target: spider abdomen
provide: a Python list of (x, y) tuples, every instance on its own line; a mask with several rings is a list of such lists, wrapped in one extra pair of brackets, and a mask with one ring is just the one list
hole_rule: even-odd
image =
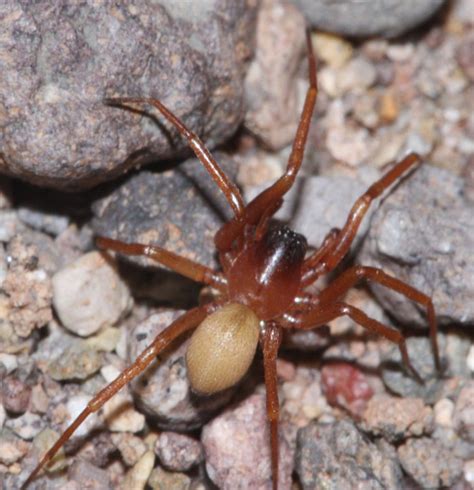
[(251, 309), (241, 304), (233, 303), (224, 306), (207, 317), (199, 326), (193, 334), (187, 352), (186, 358), (189, 380), (194, 391), (209, 395), (233, 386), (246, 374), (255, 355), (259, 337), (259, 319)]

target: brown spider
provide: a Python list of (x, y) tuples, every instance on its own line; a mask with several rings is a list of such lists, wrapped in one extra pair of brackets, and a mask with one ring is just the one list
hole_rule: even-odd
[(253, 360), (259, 342), (262, 348), (267, 402), (267, 415), (270, 426), (273, 489), (277, 490), (279, 457), (278, 434), (279, 405), (278, 400), (276, 362), (283, 331), (287, 329), (311, 329), (323, 326), (338, 317), (346, 315), (370, 331), (377, 333), (398, 344), (404, 364), (420, 382), (420, 378), (410, 362), (403, 335), (341, 300), (347, 290), (363, 279), (383, 285), (426, 307), (435, 364), (438, 369), (440, 365), (436, 336), (437, 330), (433, 302), (428, 296), (377, 268), (358, 266), (350, 267), (318, 294), (306, 293), (305, 289), (323, 275), (333, 271), (348, 252), (360, 224), (372, 201), (421, 161), (417, 154), (409, 154), (356, 200), (343, 227), (329, 232), (319, 249), (307, 255), (307, 239), (285, 226), (270, 224), (272, 217), (282, 204), (284, 196), (292, 186), (300, 168), (317, 94), (316, 63), (309, 32), (307, 36), (310, 84), (286, 171), (277, 181), (245, 206), (238, 189), (228, 178), (200, 139), (159, 101), (151, 98), (125, 98), (107, 99), (108, 105), (149, 104), (157, 108), (166, 119), (176, 127), (224, 194), (235, 216), (224, 224), (215, 234), (215, 244), (222, 270), (218, 272), (174, 253), (155, 246), (124, 242), (102, 237), (97, 238), (98, 247), (129, 255), (140, 255), (148, 257), (184, 276), (209, 286), (218, 292), (215, 301), (189, 310), (170, 325), (111, 383), (99, 392), (46, 453), (24, 484), (28, 485), (90, 414), (99, 410), (110, 398), (135, 377), (144, 371), (173, 340), (195, 328), (187, 353), (187, 369), (192, 388), (198, 393), (209, 395), (234, 385), (244, 376)]

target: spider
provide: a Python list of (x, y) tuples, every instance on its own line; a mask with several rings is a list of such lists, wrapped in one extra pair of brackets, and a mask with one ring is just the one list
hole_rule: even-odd
[(251, 365), (259, 343), (263, 353), (264, 378), (266, 389), (267, 416), (270, 429), (272, 488), (277, 490), (279, 459), (278, 428), (279, 410), (276, 363), (283, 332), (287, 329), (312, 329), (320, 327), (341, 316), (347, 316), (370, 331), (381, 335), (398, 345), (405, 366), (419, 382), (423, 382), (410, 362), (404, 336), (399, 332), (369, 317), (361, 310), (346, 303), (341, 299), (348, 290), (362, 280), (377, 283), (393, 290), (426, 308), (435, 365), (440, 368), (435, 312), (431, 298), (409, 285), (377, 268), (356, 265), (347, 269), (324, 289), (315, 295), (304, 290), (322, 276), (333, 271), (347, 254), (362, 220), (373, 200), (421, 162), (420, 157), (412, 152), (398, 163), (356, 200), (342, 229), (331, 229), (317, 250), (309, 252), (305, 237), (284, 225), (273, 224), (271, 219), (282, 204), (285, 195), (293, 185), (301, 165), (310, 124), (317, 96), (316, 62), (309, 32), (307, 32), (309, 75), (309, 86), (286, 170), (280, 178), (246, 205), (237, 187), (230, 181), (201, 140), (158, 100), (151, 98), (121, 98), (105, 99), (107, 105), (122, 106), (147, 104), (154, 107), (179, 131), (222, 192), (233, 211), (233, 217), (216, 232), (214, 241), (222, 271), (217, 271), (156, 246), (125, 242), (103, 237), (97, 237), (97, 247), (129, 255), (145, 256), (186, 277), (213, 288), (216, 292), (215, 300), (208, 304), (192, 308), (172, 323), (112, 382), (95, 395), (85, 408), (46, 453), (25, 482), (26, 488), (90, 414), (97, 411), (118, 391), (147, 368), (173, 340), (194, 329), (186, 356), (188, 375), (193, 390), (204, 395), (209, 395), (233, 386), (241, 380)]

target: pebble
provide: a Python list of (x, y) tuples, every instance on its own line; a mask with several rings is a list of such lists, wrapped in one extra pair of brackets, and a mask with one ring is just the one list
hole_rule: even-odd
[(3, 379), (0, 386), (0, 393), (3, 405), (5, 409), (15, 414), (23, 414), (27, 409), (30, 401), (31, 393), (31, 387), (14, 374), (10, 374)]
[(147, 446), (142, 439), (130, 433), (124, 432), (118, 432), (111, 435), (112, 441), (120, 452), (124, 463), (128, 466), (132, 466), (136, 464), (140, 458), (147, 450)]
[(6, 369), (6, 373), (9, 374), (17, 368), (18, 366), (17, 356), (11, 354), (5, 353), (0, 353), (0, 362)]
[(101, 329), (116, 324), (130, 309), (133, 302), (128, 287), (118, 274), (116, 266), (111, 258), (94, 251), (82, 256), (56, 273), (53, 277), (53, 304), (62, 324), (73, 333), (85, 337), (92, 335)]
[(296, 371), (294, 378), (290, 381), (284, 382), (281, 387), (282, 397), (282, 411), (293, 427), (301, 427), (306, 425), (313, 419), (318, 419), (327, 415), (331, 414), (331, 408), (322, 392), (320, 372), (308, 366), (298, 365)]
[[(406, 368), (401, 360), (399, 349), (395, 346), (384, 356), (384, 360), (382, 364), (382, 378), (386, 386), (393, 392), (407, 398), (421, 398), (427, 403), (434, 403), (442, 396), (442, 392), (444, 385), (444, 381), (438, 375), (435, 369), (430, 340), (428, 338), (416, 337), (409, 337), (406, 341), (408, 353), (412, 364), (415, 369), (424, 381), (421, 385)], [(441, 356), (443, 352), (444, 339), (440, 334), (437, 339), (440, 345)]]
[(356, 1), (352, 0), (339, 0), (335, 2), (324, 0), (292, 0), (302, 11), (313, 27), (351, 37), (368, 37), (381, 36), (389, 38), (398, 36), (421, 24), (434, 14), (442, 4), (442, 0), (419, 0), (415, 2), (408, 0), (385, 0), (381, 2), (377, 0)]
[(86, 379), (96, 372), (101, 368), (103, 360), (102, 355), (95, 350), (87, 349), (82, 346), (74, 346), (67, 349), (57, 358), (49, 363), (48, 372), (55, 381)]
[(173, 432), (162, 432), (157, 440), (154, 450), (163, 466), (169, 470), (177, 472), (187, 471), (202, 461), (203, 457), (203, 449), (201, 443), (189, 436)]
[(364, 429), (377, 437), (381, 435), (391, 442), (397, 442), (411, 436), (420, 436), (423, 434), (432, 432), (433, 426), (433, 413), (431, 408), (424, 405), (423, 399), (417, 398), (398, 398), (382, 394), (384, 395), (375, 395), (372, 399), (368, 401), (367, 408), (363, 415)]
[(154, 490), (191, 490), (191, 479), (186, 475), (182, 473), (173, 472), (167, 471), (161, 467), (157, 467), (152, 472), (148, 481), (148, 485)]
[(389, 455), (387, 451), (382, 451), (374, 444), (351, 422), (345, 420), (326, 424), (313, 422), (298, 431), (296, 458), (296, 471), (299, 477), (303, 490), (318, 489), (349, 489), (362, 488), (366, 489), (403, 488), (401, 471), (395, 456)]
[(343, 408), (347, 410), (356, 417), (360, 417), (365, 410), (368, 402), (372, 397), (374, 393), (364, 373), (356, 366), (350, 363), (337, 362), (326, 364), (321, 371), (321, 379), (323, 391), (329, 403)]
[[(474, 294), (474, 260), (471, 252), (474, 246), (474, 236), (470, 231), (474, 226), (474, 216), (470, 205), (463, 197), (463, 180), (449, 171), (424, 164), (392, 191), (382, 202), (371, 224), (370, 230), (359, 257), (361, 263), (380, 268), (427, 294), (432, 296), (439, 323), (465, 325), (471, 324), (474, 319), (474, 304), (471, 300)], [(381, 304), (403, 324), (426, 325), (426, 316), (421, 307), (401, 297), (398, 293), (379, 286), (373, 286), (372, 290)], [(462, 356), (458, 352), (457, 360), (465, 360), (467, 353)]]
[(5, 430), (0, 430), (0, 463), (7, 465), (11, 465), (16, 462), (23, 458), (28, 451), (29, 447), (28, 443), (21, 439), (17, 437), (9, 431)]
[(466, 363), (468, 368), (471, 373), (474, 373), (474, 345), (472, 345), (469, 350), (468, 355), (466, 359)]
[(46, 422), (39, 415), (29, 412), (25, 412), (24, 414), (18, 417), (10, 419), (6, 421), (5, 426), (10, 429), (23, 439), (26, 440), (31, 440), (38, 434), (42, 431), (46, 424)]
[(68, 473), (68, 480), (79, 483), (81, 488), (91, 490), (111, 490), (111, 484), (108, 475), (106, 471), (94, 465), (90, 462), (78, 459), (70, 467)]
[[(300, 190), (298, 198), (298, 204), (290, 223), (292, 228), (305, 235), (310, 245), (314, 247), (320, 246), (328, 232), (335, 227), (342, 227), (346, 221), (348, 212), (355, 201), (365, 190), (366, 186), (362, 181), (342, 176), (319, 176), (317, 177), (308, 177)], [(356, 236), (354, 243), (355, 248), (367, 232), (372, 211), (369, 211)]]
[(470, 484), (474, 486), (474, 459), (467, 461), (464, 464), (464, 477), (466, 481)]
[[(307, 84), (298, 83), (299, 70), (303, 56), (306, 52), (305, 31), (305, 19), (298, 10), (287, 2), (279, 1), (263, 2), (258, 16), (256, 38), (257, 44), (255, 57), (248, 70), (245, 81), (246, 106), (245, 125), (247, 129), (263, 142), (265, 146), (273, 150), (281, 149), (292, 142), (299, 119)], [(278, 57), (273, 56), (275, 52), (279, 53)]]
[(101, 331), (96, 335), (89, 337), (85, 340), (85, 344), (91, 349), (99, 351), (112, 352), (116, 347), (118, 343), (121, 336), (121, 332), (120, 329), (113, 327), (108, 327)]
[[(51, 307), (52, 291), (51, 280), (46, 270), (42, 268), (41, 259), (41, 249), (35, 244), (29, 243), (28, 236), (23, 232), (15, 235), (7, 245), (8, 271), (2, 283), (2, 291), (8, 299), (7, 304), (7, 311), (5, 317), (13, 327), (17, 335), (21, 337), (28, 337), (34, 330), (47, 324), (52, 318), (52, 311)], [(50, 238), (42, 235), (45, 242)]]
[(44, 232), (50, 235), (57, 236), (67, 229), (69, 225), (70, 218), (64, 214), (56, 213), (51, 213), (33, 209), (26, 207), (20, 207), (18, 210), (18, 218), (25, 224), (33, 228)]
[(373, 64), (369, 61), (362, 57), (353, 58), (346, 64), (339, 68), (335, 68), (328, 66), (322, 68), (318, 74), (318, 79), (322, 88), (327, 94), (333, 98), (337, 98), (349, 93), (355, 93), (362, 94), (374, 84), (377, 77), (377, 73)]
[(322, 61), (334, 68), (340, 68), (346, 64), (353, 56), (353, 49), (352, 44), (343, 38), (332, 33), (320, 31), (312, 36), (316, 55), (318, 61)]
[(410, 439), (400, 446), (397, 450), (402, 468), (423, 488), (433, 488), (448, 487), (454, 483), (461, 475), (463, 471), (463, 462), (449, 449), (442, 446), (438, 441), (425, 437)]
[(447, 428), (452, 428), (453, 424), (454, 402), (447, 398), (442, 398), (435, 404), (433, 408), (434, 412), (434, 418), (436, 425)]
[[(69, 415), (67, 425), (71, 423), (75, 420), (88, 404), (92, 396), (80, 394), (72, 396), (68, 399), (66, 405)], [(97, 428), (99, 424), (99, 420), (97, 412), (96, 412), (89, 415), (85, 421), (77, 428), (74, 434), (77, 437), (82, 437), (88, 435), (93, 429)]]
[[(271, 478), (270, 443), (266, 418), (266, 404), (264, 395), (254, 394), (236, 406), (228, 409), (214, 419), (203, 428), (201, 440), (206, 454), (206, 470), (214, 484), (223, 489), (246, 488), (256, 488), (268, 490), (272, 489)], [(290, 449), (287, 442), (281, 435), (283, 431), (280, 428), (280, 446), (279, 487), (283, 490), (288, 490), (291, 485), (292, 459)]]
[(464, 439), (470, 442), (474, 442), (474, 381), (471, 380), (463, 387), (455, 403), (453, 418), (453, 424), (458, 434)]
[(136, 433), (142, 431), (145, 426), (145, 419), (144, 415), (134, 409), (132, 398), (128, 391), (120, 391), (113, 396), (102, 408), (103, 416), (109, 429), (114, 432), (127, 432)]
[(2, 428), (5, 422), (6, 418), (6, 414), (5, 409), (3, 403), (3, 401), (0, 401), (0, 429)]
[(137, 462), (126, 474), (121, 486), (122, 489), (144, 490), (146, 486), (154, 466), (155, 458), (153, 451), (146, 451)]

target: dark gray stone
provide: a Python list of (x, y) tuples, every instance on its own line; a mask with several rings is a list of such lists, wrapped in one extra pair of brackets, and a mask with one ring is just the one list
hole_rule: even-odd
[[(142, 0), (124, 4), (99, 3), (29, 2), (10, 0), (0, 6), (2, 82), (0, 86), (2, 117), (0, 171), (25, 179), (37, 185), (74, 189), (89, 187), (123, 173), (130, 168), (152, 160), (176, 157), (183, 154), (187, 145), (175, 130), (163, 130), (162, 119), (104, 105), (103, 98), (116, 96), (158, 97), (212, 147), (230, 137), (243, 119), (243, 83), (247, 62), (253, 54), (257, 3), (243, 0), (210, 0), (204, 3)], [(145, 107), (148, 114), (157, 113)]]
[[(398, 278), (431, 297), (434, 303), (439, 323), (443, 324), (454, 323), (466, 325), (474, 323), (474, 229), (474, 206), (463, 198), (463, 183), (462, 179), (445, 170), (427, 165), (423, 165), (402, 182), (385, 199), (375, 215), (358, 261), (362, 264), (381, 268), (391, 275)], [(373, 285), (373, 291), (384, 307), (401, 322), (427, 327), (425, 308), (410, 301), (390, 289)]]
[(370, 489), (401, 488), (401, 471), (396, 458), (381, 450), (361, 433), (352, 422), (342, 420), (331, 424), (320, 424), (313, 422), (304, 428), (299, 430), (297, 439), (296, 468), (303, 490), (333, 490), (359, 488)]
[(303, 12), (313, 27), (326, 31), (334, 32), (344, 35), (360, 37), (364, 37), (380, 35), (389, 38), (398, 36), (421, 24), (434, 14), (444, 2), (440, 0), (361, 0), (292, 0)]
[[(159, 173), (148, 171), (143, 171), (133, 176), (106, 197), (95, 203), (93, 210), (96, 216), (93, 222), (93, 228), (97, 234), (125, 241), (156, 245), (207, 265), (215, 264), (214, 234), (223, 222), (223, 218), (231, 216), (229, 204), (225, 201), (224, 196), (197, 159), (190, 159), (172, 170)], [(218, 153), (216, 157), (230, 178), (234, 177), (234, 165), (229, 159)], [(146, 260), (137, 260), (142, 264), (146, 264)]]
[[(296, 196), (294, 204), (294, 213), (290, 223), (292, 228), (305, 235), (311, 246), (319, 247), (330, 230), (336, 227), (342, 228), (345, 223), (351, 208), (357, 198), (367, 190), (368, 184), (360, 180), (355, 180), (348, 177), (338, 176), (319, 176), (317, 177), (309, 177), (299, 182), (298, 191), (295, 190)], [(356, 249), (367, 232), (373, 207), (368, 212), (358, 231), (352, 247)]]

